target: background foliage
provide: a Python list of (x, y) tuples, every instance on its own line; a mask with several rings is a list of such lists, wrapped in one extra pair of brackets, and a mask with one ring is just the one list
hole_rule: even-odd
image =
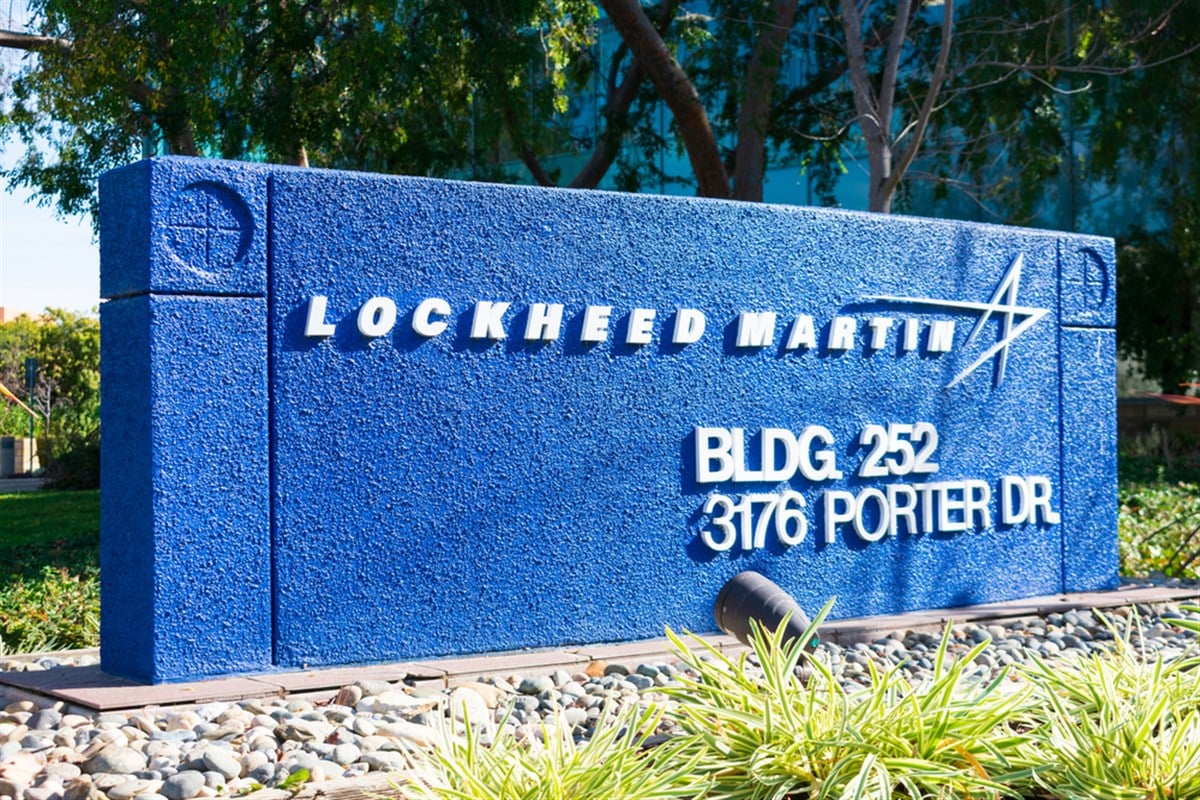
[(98, 545), (99, 531), (99, 491), (67, 492), (42, 491), (18, 494), (0, 495), (0, 653), (35, 651), (96, 646), (98, 639), (99, 615)]
[[(32, 0), (30, 29), (0, 34), (0, 45), (24, 54), (4, 77), (0, 137), (24, 144), (24, 156), (2, 174), (15, 184), (32, 186), (65, 212), (94, 209), (96, 176), (143, 155), (163, 152), (386, 172), (627, 190), (670, 189), (756, 200), (769, 169), (805, 185), (816, 203), (847, 202), (849, 186), (863, 186), (872, 207), (1100, 232), (1121, 237), (1119, 347), (1169, 392), (1197, 372), (1196, 208), (1200, 19), (1191, 0), (1037, 0), (1016, 4), (993, 0), (952, 3), (814, 0), (711, 0), (707, 2), (612, 0), (282, 0), (191, 0), (149, 4), (135, 0)], [(876, 105), (855, 104), (855, 83), (870, 87)], [(635, 33), (609, 23), (627, 15), (646, 23)], [(861, 64), (848, 56), (852, 30), (864, 46)], [(868, 180), (847, 180), (870, 165)]]
[[(64, 488), (96, 485), (98, 474), (99, 399), (99, 322), (95, 316), (77, 314), (60, 309), (49, 309), (37, 318), (23, 316), (0, 324), (0, 382), (38, 412), (34, 433), (39, 438), (39, 457), (44, 468), (59, 463), (56, 473), (65, 483)], [(0, 397), (0, 435), (29, 436), (29, 414), (19, 406)], [(38, 360), (38, 371), (31, 402), (26, 390), (24, 361), (29, 356)]]

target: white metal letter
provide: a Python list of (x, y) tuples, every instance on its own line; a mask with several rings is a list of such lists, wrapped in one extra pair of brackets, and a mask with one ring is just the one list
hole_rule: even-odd
[[(727, 429), (716, 427), (703, 427), (697, 426), (695, 430), (696, 464), (696, 478), (698, 483), (715, 483), (728, 480), (732, 477), (734, 469), (732, 453), (732, 435)], [(719, 465), (713, 470), (713, 461)]]
[(502, 317), (511, 304), (506, 302), (478, 301), (475, 306), (470, 333), (470, 339), (489, 339), (496, 340), (503, 339), (506, 335), (502, 326)]
[(1029, 476), (1026, 480), (1031, 498), (1030, 521), (1036, 522), (1039, 514), (1037, 509), (1041, 509), (1041, 520), (1051, 524), (1058, 524), (1061, 516), (1050, 507), (1052, 490), (1049, 478), (1042, 476)]
[(626, 344), (633, 345), (645, 345), (651, 342), (653, 323), (656, 313), (655, 309), (635, 308), (630, 315), (626, 337)]
[(776, 312), (741, 312), (738, 317), (736, 341), (736, 346), (743, 348), (757, 348), (769, 346), (773, 340), (776, 317)]
[(932, 353), (941, 352), (949, 352), (952, 348), (955, 323), (950, 320), (935, 320), (930, 323), (928, 338), (928, 352)]
[[(917, 504), (917, 491), (909, 484), (887, 484), (886, 490), (890, 515), (888, 534), (894, 537), (897, 533), (901, 517), (907, 521), (907, 529), (909, 534), (915, 535), (921, 532), (916, 519), (915, 511)], [(905, 503), (900, 502), (901, 497), (905, 498)]]
[(888, 332), (894, 321), (890, 318), (883, 318), (877, 317), (871, 319), (868, 324), (872, 331), (869, 344), (869, 348), (873, 350), (881, 350), (885, 345)]
[[(1001, 512), (1001, 523), (1007, 525), (1016, 525), (1027, 521), (1031, 518), (1030, 497), (1025, 480), (1020, 476), (1002, 476), (1001, 481), (1001, 496), (1000, 500)], [(1014, 489), (1018, 498), (1014, 507)]]
[(335, 331), (334, 324), (325, 322), (325, 317), (327, 306), (327, 296), (314, 295), (310, 298), (304, 334), (307, 337), (324, 337), (332, 335)]
[(387, 334), (395, 324), (397, 313), (394, 301), (386, 297), (372, 297), (360, 309), (357, 319), (357, 326), (359, 331), (363, 336), (373, 338)]
[[(796, 472), (800, 456), (794, 434), (789, 429), (772, 427), (761, 429), (761, 462), (764, 481), (778, 481), (789, 480)], [(784, 461), (781, 466), (778, 462), (779, 450), (782, 445)]]
[(524, 337), (525, 341), (540, 341), (547, 342), (556, 340), (560, 332), (564, 306), (560, 304), (533, 303), (529, 308), (527, 322)]
[[(966, 513), (967, 490), (964, 484), (956, 482), (948, 482), (943, 484), (940, 492), (938, 516), (939, 524), (938, 529), (940, 533), (967, 531), (969, 525), (969, 517)], [(955, 498), (951, 496), (952, 492), (962, 494), (961, 498)], [(956, 513), (959, 519), (951, 515)]]
[(985, 481), (976, 479), (969, 479), (964, 482), (965, 517), (969, 526), (978, 515), (977, 529), (984, 530), (992, 526), (990, 507), (991, 488)]
[(832, 445), (834, 440), (830, 431), (822, 425), (812, 425), (805, 427), (798, 438), (797, 445), (799, 460), (799, 469), (802, 476), (809, 481), (837, 480), (844, 475), (836, 466), (836, 452), (832, 449), (823, 449), (812, 452), (812, 444), (814, 439), (827, 446)]
[(747, 466), (745, 432), (743, 428), (734, 427), (729, 430), (732, 438), (731, 455), (733, 461), (734, 469), (732, 480), (736, 482), (757, 482), (763, 480), (763, 470), (752, 470)]
[(582, 343), (598, 343), (606, 340), (610, 316), (612, 310), (612, 306), (587, 306), (584, 317), (583, 326), (580, 339)]
[[(829, 490), (824, 493), (824, 543), (829, 544), (835, 543), (836, 525), (851, 521), (855, 517), (855, 498), (850, 492), (842, 490)], [(836, 509), (839, 504), (844, 508), (841, 512)]]
[(431, 321), (431, 315), (448, 316), (451, 312), (448, 302), (441, 298), (434, 297), (423, 300), (414, 310), (412, 325), (413, 331), (418, 335), (429, 338), (435, 337), (445, 331), (448, 326), (448, 322), (444, 320)]
[(795, 319), (788, 339), (785, 345), (785, 350), (792, 350), (802, 347), (812, 349), (816, 347), (816, 336), (812, 316), (800, 314)]
[(849, 317), (835, 316), (831, 325), (828, 344), (828, 349), (844, 351), (849, 350), (853, 347), (856, 327), (856, 319)]
[(706, 319), (701, 311), (694, 309), (678, 309), (671, 343), (678, 345), (685, 345), (694, 343), (699, 340), (705, 331)]
[[(890, 530), (890, 508), (884, 494), (879, 489), (866, 488), (856, 497), (853, 524), (857, 535), (863, 540), (869, 542), (875, 542), (879, 540)], [(874, 500), (879, 510), (879, 516), (874, 530), (867, 530), (864, 521), (864, 517), (866, 505), (869, 500)]]

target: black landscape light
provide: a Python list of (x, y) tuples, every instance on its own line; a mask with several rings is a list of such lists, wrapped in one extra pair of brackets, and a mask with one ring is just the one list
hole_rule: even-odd
[[(736, 575), (725, 584), (718, 595), (714, 608), (715, 621), (720, 629), (747, 645), (751, 643), (751, 620), (755, 620), (765, 629), (774, 632), (787, 616), (787, 626), (782, 638), (782, 642), (802, 638), (810, 624), (810, 620), (793, 598), (783, 589), (761, 574), (753, 571), (745, 571)], [(811, 653), (819, 642), (819, 637), (814, 633), (803, 649)]]

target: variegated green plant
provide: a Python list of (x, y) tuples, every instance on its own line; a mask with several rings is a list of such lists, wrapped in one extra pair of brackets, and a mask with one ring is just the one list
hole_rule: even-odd
[[(686, 642), (668, 630), (679, 656), (697, 674), (669, 692), (678, 703), (670, 710), (704, 753), (698, 764), (712, 780), (709, 798), (793, 800), (804, 798), (990, 798), (1019, 796), (1011, 786), (1029, 781), (1031, 768), (1023, 759), (1025, 736), (1013, 725), (1028, 712), (1028, 691), (1000, 692), (1003, 678), (982, 684), (963, 680), (968, 667), (986, 646), (981, 644), (957, 660), (948, 656), (949, 628), (936, 651), (933, 680), (913, 688), (897, 668), (882, 672), (872, 669), (870, 686), (851, 692), (844, 688), (820, 659), (805, 656), (801, 643), (809, 640), (830, 609), (827, 604), (801, 639), (783, 642), (783, 624), (774, 632), (756, 631), (751, 648), (760, 668), (748, 670), (746, 654), (735, 660), (698, 639)], [(807, 657), (811, 671), (806, 684), (799, 676), (797, 666)]]
[(1034, 775), (1042, 796), (1067, 800), (1172, 800), (1200, 796), (1200, 659), (1146, 654), (1131, 643), (1132, 633), (1140, 625), (1136, 617), (1121, 635), (1110, 622), (1115, 638), (1113, 651), (1081, 658), (1046, 661), (1033, 657), (1021, 674), (1034, 688), (1034, 697), (1040, 706), (1037, 729), (1031, 731), (1029, 757), (1041, 765)]
[(696, 765), (701, 754), (683, 738), (672, 739), (652, 748), (646, 748), (647, 739), (656, 732), (664, 712), (663, 706), (651, 704), (643, 708), (631, 707), (612, 717), (603, 712), (602, 720), (589, 740), (577, 743), (567, 728), (554, 722), (542, 725), (540, 741), (520, 741), (511, 728), (500, 726), (493, 742), (486, 745), (479, 728), (468, 724), (457, 733), (451, 725), (443, 725), (441, 739), (425, 765), (411, 775), (411, 781), (400, 788), (411, 800), (676, 800), (706, 797), (707, 779)]

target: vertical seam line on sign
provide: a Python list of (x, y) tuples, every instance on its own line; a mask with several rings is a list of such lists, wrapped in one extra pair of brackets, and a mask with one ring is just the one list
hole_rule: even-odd
[(272, 668), (279, 665), (278, 641), (279, 624), (278, 615), (278, 569), (276, 552), (278, 543), (276, 509), (277, 502), (275, 457), (277, 440), (275, 407), (276, 369), (272, 307), (274, 265), (273, 224), (274, 176), (268, 172), (266, 180), (265, 241), (266, 257), (265, 308), (266, 314), (267, 405), (268, 455), (267, 469), (268, 475), (268, 518), (270, 629), (270, 659)]

